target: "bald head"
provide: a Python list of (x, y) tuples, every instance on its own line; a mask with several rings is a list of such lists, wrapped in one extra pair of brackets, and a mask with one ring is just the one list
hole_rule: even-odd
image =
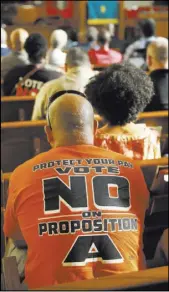
[(11, 46), (12, 44), (12, 49), (16, 51), (20, 51), (24, 49), (24, 46), (25, 42), (29, 35), (27, 31), (25, 29), (19, 28), (13, 31), (12, 32), (10, 36)]
[(147, 62), (149, 67), (151, 71), (153, 70), (165, 68), (167, 69), (168, 67), (168, 39), (162, 37), (158, 37), (156, 40), (150, 43), (147, 49)]
[(59, 97), (54, 101), (52, 103), (49, 107), (48, 112), (48, 118), (50, 122), (52, 130), (52, 134), (55, 146), (60, 146), (84, 144), (93, 144), (94, 126), (94, 114), (93, 109), (90, 103), (84, 98), (79, 95), (67, 93)]

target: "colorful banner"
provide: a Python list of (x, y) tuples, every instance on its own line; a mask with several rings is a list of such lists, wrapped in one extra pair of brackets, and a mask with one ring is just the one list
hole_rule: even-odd
[(59, 16), (63, 18), (72, 18), (73, 14), (73, 2), (75, 1), (51, 1), (47, 0), (49, 1), (44, 1), (46, 2), (46, 6), (47, 14), (50, 16)]
[(88, 24), (91, 25), (99, 25), (112, 23), (117, 24), (119, 20), (119, 1), (116, 0), (112, 1), (91, 1), (89, 0), (88, 3)]

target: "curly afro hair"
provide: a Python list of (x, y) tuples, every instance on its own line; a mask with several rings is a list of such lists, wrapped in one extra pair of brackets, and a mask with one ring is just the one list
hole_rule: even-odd
[(86, 86), (85, 93), (88, 99), (91, 103), (94, 108), (111, 126), (120, 125), (125, 125), (130, 122), (134, 122), (136, 119), (138, 114), (143, 111), (145, 107), (149, 104), (152, 98), (154, 91), (153, 84), (149, 76), (145, 72), (131, 64), (127, 62), (124, 62), (120, 64), (114, 64), (109, 67), (108, 68), (92, 78), (88, 85)]

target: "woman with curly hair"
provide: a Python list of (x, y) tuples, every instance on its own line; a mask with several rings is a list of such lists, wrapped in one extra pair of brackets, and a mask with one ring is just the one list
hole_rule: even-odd
[(95, 136), (95, 145), (123, 154), (131, 158), (140, 160), (143, 159), (152, 159), (161, 157), (160, 146), (160, 128), (149, 128), (144, 124), (135, 124), (139, 113), (144, 111), (144, 109), (150, 102), (152, 98), (154, 90), (153, 89), (153, 84), (150, 78), (141, 70), (126, 62), (119, 64), (114, 64), (94, 77), (86, 87), (85, 93), (88, 99), (91, 103), (98, 114), (103, 118), (106, 123), (103, 127), (98, 129)]

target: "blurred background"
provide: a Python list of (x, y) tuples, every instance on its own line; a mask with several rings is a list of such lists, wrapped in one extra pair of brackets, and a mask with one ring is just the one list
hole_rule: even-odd
[(29, 33), (34, 32), (41, 32), (47, 39), (49, 42), (49, 37), (52, 31), (57, 28), (61, 28), (67, 31), (68, 33), (74, 29), (77, 33), (80, 42), (85, 42), (85, 37), (88, 26), (97, 26), (99, 29), (104, 26), (108, 26), (112, 25), (110, 28), (114, 40), (113, 44), (114, 48), (119, 48), (122, 53), (129, 44), (139, 38), (139, 31), (137, 27), (138, 20), (142, 19), (153, 18), (156, 22), (156, 35), (168, 38), (168, 1), (86, 1), (23, 1), (1, 1), (1, 26), (3, 26), (9, 34), (15, 27), (21, 26), (26, 29)]

